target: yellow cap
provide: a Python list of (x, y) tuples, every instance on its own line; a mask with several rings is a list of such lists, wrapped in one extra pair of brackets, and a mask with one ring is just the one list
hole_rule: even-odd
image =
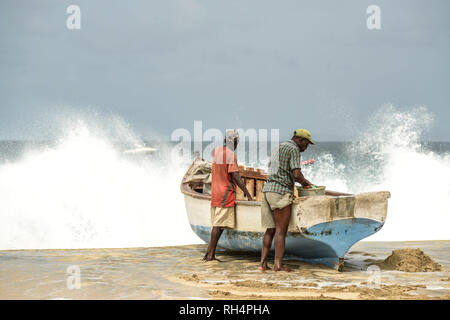
[(295, 136), (304, 138), (308, 140), (312, 144), (316, 144), (312, 141), (311, 137), (311, 133), (308, 130), (304, 129), (297, 129), (294, 134)]

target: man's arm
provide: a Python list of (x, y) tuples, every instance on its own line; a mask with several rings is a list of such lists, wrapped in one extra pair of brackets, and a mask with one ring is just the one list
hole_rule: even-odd
[(304, 177), (300, 167), (301, 165), (301, 159), (300, 150), (297, 148), (291, 152), (290, 157), (289, 164), (295, 181), (299, 183), (304, 187), (313, 185), (312, 184), (311, 182), (310, 182)]
[(292, 171), (295, 181), (299, 183), (303, 186), (310, 186), (313, 184), (307, 180), (303, 175), (300, 168), (296, 168), (292, 170)]
[(242, 191), (244, 192), (245, 196), (247, 196), (248, 200), (251, 201), (253, 200), (250, 194), (242, 180), (238, 171), (234, 172), (232, 172), (231, 175), (233, 179)]

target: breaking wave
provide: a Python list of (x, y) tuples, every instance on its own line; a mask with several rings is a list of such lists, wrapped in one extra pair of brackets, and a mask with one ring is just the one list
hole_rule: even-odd
[[(24, 153), (20, 159), (0, 164), (0, 249), (79, 248), (98, 248), (163, 246), (201, 243), (200, 239), (191, 231), (185, 210), (183, 197), (179, 190), (179, 183), (189, 163), (173, 155), (172, 146), (161, 142), (150, 146), (160, 148), (157, 156), (136, 157), (124, 154), (122, 150), (146, 146), (120, 118), (108, 119), (107, 125), (78, 118), (65, 121), (58, 137), (52, 145)], [(450, 157), (449, 153), (431, 151), (423, 141), (426, 133), (432, 124), (432, 117), (426, 108), (420, 107), (404, 111), (386, 105), (373, 117), (359, 138), (347, 145), (343, 153), (324, 151), (317, 155), (315, 165), (304, 168), (307, 178), (317, 184), (326, 185), (329, 189), (353, 193), (384, 190), (392, 192), (385, 226), (368, 240), (398, 241), (403, 240), (449, 240), (450, 208)]]
[(450, 240), (448, 226), (450, 222), (450, 156), (449, 151), (442, 153), (431, 151), (426, 140), (426, 135), (432, 124), (433, 118), (426, 107), (418, 107), (403, 111), (391, 105), (386, 105), (381, 108), (370, 120), (364, 131), (356, 140), (349, 144), (340, 160), (327, 153), (320, 156), (314, 166), (306, 169), (313, 182), (319, 181), (332, 189), (355, 193), (386, 190), (391, 192), (386, 222), (382, 229), (366, 240), (396, 241), (417, 240)]
[[(18, 161), (0, 165), (0, 209), (2, 222), (0, 226), (0, 249), (79, 248), (104, 248), (177, 245), (202, 242), (190, 229), (178, 184), (188, 165), (173, 157), (162, 148), (162, 152), (168, 155), (156, 159), (146, 156), (141, 157), (123, 154), (123, 149), (140, 147), (144, 145), (125, 124), (118, 121), (106, 128), (78, 119), (65, 126), (64, 132), (53, 146), (37, 151), (28, 152)], [(115, 142), (115, 138), (120, 138), (120, 145)]]

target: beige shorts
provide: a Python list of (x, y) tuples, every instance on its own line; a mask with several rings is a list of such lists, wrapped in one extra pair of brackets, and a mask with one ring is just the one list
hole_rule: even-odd
[(293, 195), (289, 193), (284, 194), (284, 195), (272, 192), (263, 192), (261, 208), (261, 224), (263, 228), (275, 228), (274, 213), (273, 211), (276, 209), (281, 209), (293, 203)]
[(210, 210), (211, 218), (211, 222), (213, 227), (234, 228), (235, 228), (235, 207), (229, 207), (225, 208), (221, 207), (215, 207), (211, 206)]

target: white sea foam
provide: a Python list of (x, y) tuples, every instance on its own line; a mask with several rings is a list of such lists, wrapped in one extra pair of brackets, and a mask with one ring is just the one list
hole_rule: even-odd
[[(19, 161), (0, 165), (0, 249), (74, 248), (158, 246), (189, 244), (202, 242), (190, 229), (179, 184), (188, 164), (174, 157), (170, 147), (160, 151), (159, 159), (130, 159), (113, 141), (120, 140), (130, 147), (143, 147), (143, 143), (124, 122), (116, 118), (104, 125), (70, 117), (64, 121), (63, 129), (55, 146), (25, 154)], [(391, 192), (386, 223), (382, 229), (367, 240), (450, 240), (450, 155), (428, 151), (420, 142), (433, 120), (426, 108), (415, 108), (408, 111), (401, 111), (389, 105), (375, 115), (359, 139), (351, 144), (346, 153), (345, 161), (327, 152), (320, 154), (313, 166), (305, 167), (306, 176), (311, 181), (325, 185), (330, 189), (355, 193), (368, 191), (387, 190)]]
[(427, 150), (421, 142), (433, 119), (425, 107), (415, 108), (407, 112), (400, 112), (392, 106), (388, 106), (374, 117), (374, 124), (357, 148), (355, 152), (364, 152), (365, 148), (360, 149), (362, 145), (368, 146), (378, 150), (377, 157), (382, 157), (380, 175), (372, 182), (369, 179), (363, 188), (368, 191), (379, 190), (387, 190), (391, 192), (392, 197), (389, 201), (388, 215), (385, 226), (376, 234), (369, 238), (369, 240), (446, 240), (450, 239), (450, 232), (448, 227), (450, 223), (450, 154), (438, 154)]
[(450, 240), (450, 232), (448, 227), (450, 223), (450, 154), (438, 154), (427, 149), (422, 142), (432, 123), (432, 116), (425, 107), (418, 107), (403, 111), (398, 109), (391, 105), (385, 105), (373, 117), (359, 138), (351, 144), (346, 153), (347, 160), (345, 164), (339, 163), (329, 154), (325, 154), (318, 158), (317, 165), (307, 169), (312, 182), (318, 181), (332, 189), (354, 193), (386, 190), (391, 192), (386, 223), (380, 231), (366, 240), (394, 241), (413, 240)]
[[(67, 122), (65, 132), (56, 145), (45, 150), (26, 154), (20, 161), (0, 166), (0, 210), (2, 223), (0, 225), (0, 249), (75, 248), (99, 248), (176, 245), (202, 242), (190, 229), (185, 211), (183, 198), (179, 190), (179, 184), (187, 165), (169, 157), (153, 161), (146, 159), (131, 159), (120, 151), (110, 140), (112, 130), (102, 130), (101, 126), (94, 126), (83, 121), (73, 121), (68, 126)], [(143, 145), (126, 126), (115, 123), (115, 135), (121, 137), (131, 148)]]

